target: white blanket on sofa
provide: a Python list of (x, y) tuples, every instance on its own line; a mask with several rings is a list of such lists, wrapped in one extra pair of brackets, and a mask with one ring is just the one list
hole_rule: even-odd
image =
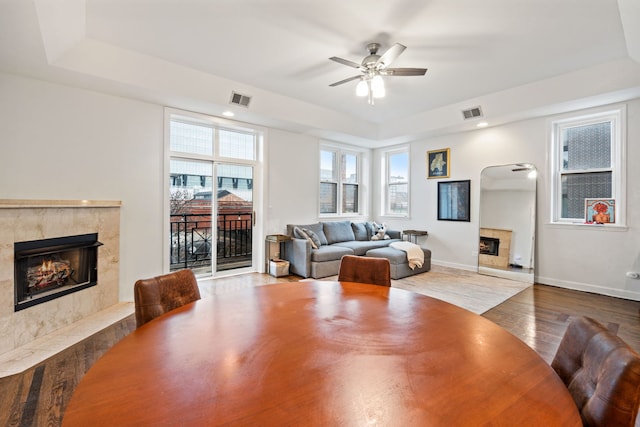
[(410, 242), (404, 241), (394, 242), (389, 245), (389, 246), (402, 251), (406, 252), (409, 267), (413, 270), (416, 267), (421, 268), (424, 262), (424, 253), (422, 249), (419, 245)]

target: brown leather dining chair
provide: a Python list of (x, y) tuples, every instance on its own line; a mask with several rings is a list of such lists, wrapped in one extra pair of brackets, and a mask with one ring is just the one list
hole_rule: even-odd
[(148, 279), (142, 279), (135, 282), (134, 290), (136, 326), (139, 327), (151, 320), (163, 314), (188, 303), (192, 302), (201, 298), (196, 278), (193, 272), (189, 269), (183, 269), (167, 274), (158, 276)]
[(388, 259), (384, 258), (367, 257), (361, 256), (346, 255), (342, 257), (338, 277), (338, 281), (343, 281), (374, 284), (384, 286), (391, 286), (390, 269), (390, 264)]
[(551, 366), (565, 383), (577, 406), (585, 426), (626, 426), (633, 427), (638, 413), (640, 402), (640, 356), (621, 339), (595, 320), (585, 317), (579, 317), (572, 321), (565, 332)]

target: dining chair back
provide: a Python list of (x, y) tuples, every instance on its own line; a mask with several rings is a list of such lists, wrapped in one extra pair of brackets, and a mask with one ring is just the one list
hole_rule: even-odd
[(389, 260), (385, 258), (381, 258), (361, 256), (346, 255), (341, 258), (341, 264), (339, 269), (338, 280), (343, 281), (374, 284), (384, 286), (391, 286), (390, 265)]
[(579, 317), (571, 322), (564, 335), (551, 365), (568, 388), (578, 408), (585, 426), (634, 426), (640, 403), (640, 356), (621, 339), (598, 322), (588, 317)]
[(183, 269), (174, 272), (147, 279), (138, 280), (134, 285), (135, 314), (137, 328), (151, 320), (163, 314), (188, 303), (192, 302), (201, 298), (196, 278), (191, 269)]

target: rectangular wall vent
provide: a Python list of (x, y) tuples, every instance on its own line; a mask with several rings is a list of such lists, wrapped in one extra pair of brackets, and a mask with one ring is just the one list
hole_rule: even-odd
[(475, 107), (464, 110), (462, 112), (465, 120), (474, 118), (481, 117), (483, 116), (482, 111), (480, 106), (476, 107)]
[(242, 106), (244, 107), (248, 107), (251, 100), (251, 97), (247, 96), (234, 92), (232, 92), (230, 103), (236, 105)]

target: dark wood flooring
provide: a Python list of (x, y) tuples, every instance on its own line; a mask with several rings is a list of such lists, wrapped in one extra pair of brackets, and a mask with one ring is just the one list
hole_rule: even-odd
[[(521, 339), (541, 355), (547, 362), (551, 361), (568, 323), (573, 317), (585, 315), (595, 318), (619, 335), (636, 350), (640, 353), (640, 302), (539, 285), (534, 285), (487, 312), (483, 316), (495, 322)], [(132, 315), (54, 356), (40, 364), (20, 374), (0, 379), (0, 426), (45, 426), (54, 427), (60, 425), (66, 407), (77, 384), (93, 363), (114, 344), (135, 329), (135, 321)]]

